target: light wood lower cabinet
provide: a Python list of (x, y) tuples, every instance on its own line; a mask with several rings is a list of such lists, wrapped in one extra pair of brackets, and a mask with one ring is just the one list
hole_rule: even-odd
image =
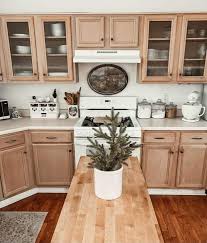
[(36, 179), (37, 185), (44, 186), (50, 185), (61, 186), (63, 185), (66, 186), (70, 184), (73, 174), (73, 145), (71, 144), (60, 144), (56, 143), (58, 144), (33, 144), (34, 162), (35, 163)]
[(29, 187), (28, 173), (28, 169), (26, 155), (26, 147), (24, 146), (17, 146), (19, 147), (10, 148), (0, 152), (0, 171), (2, 186), (4, 197), (8, 197), (8, 196), (16, 194), (25, 190)]
[(143, 160), (142, 167), (146, 182), (149, 188), (150, 187), (156, 187), (163, 188), (170, 187), (174, 186), (175, 182), (176, 162), (175, 154), (175, 150), (174, 146), (170, 145), (144, 145), (143, 152)]
[(177, 170), (176, 187), (189, 188), (204, 188), (205, 186), (206, 179), (207, 151), (207, 146), (203, 144), (196, 144), (198, 145), (192, 144), (194, 145), (181, 145), (179, 150), (178, 165)]

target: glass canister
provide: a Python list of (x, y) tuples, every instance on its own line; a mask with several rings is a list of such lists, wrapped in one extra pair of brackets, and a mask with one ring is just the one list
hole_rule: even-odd
[(164, 102), (163, 103), (161, 99), (159, 99), (154, 103), (152, 105), (152, 118), (156, 118), (159, 119), (165, 118), (165, 108), (166, 104)]
[(138, 118), (150, 118), (151, 116), (151, 103), (148, 102), (147, 99), (143, 99), (139, 104), (138, 102), (138, 112), (137, 114)]
[(171, 102), (167, 105), (166, 106), (166, 118), (176, 118), (177, 114), (177, 105), (176, 105), (172, 102)]

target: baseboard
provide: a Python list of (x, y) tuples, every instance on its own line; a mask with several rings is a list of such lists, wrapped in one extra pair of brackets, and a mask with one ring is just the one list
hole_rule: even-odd
[(38, 193), (67, 193), (68, 189), (67, 187), (37, 187), (39, 188), (34, 188), (19, 194), (11, 197), (4, 200), (0, 201), (0, 208), (2, 208), (14, 203), (21, 200)]
[(198, 190), (197, 188), (197, 190), (189, 189), (156, 189), (152, 188), (154, 189), (148, 189), (148, 193), (151, 195), (206, 195), (205, 193), (205, 189)]

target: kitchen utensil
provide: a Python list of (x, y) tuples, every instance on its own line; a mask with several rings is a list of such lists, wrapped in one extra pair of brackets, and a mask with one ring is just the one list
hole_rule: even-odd
[(138, 118), (150, 118), (151, 116), (151, 112), (152, 106), (151, 108), (151, 103), (150, 103), (145, 99), (144, 99), (139, 103), (138, 104)]
[(63, 23), (53, 23), (55, 24), (51, 24), (51, 32), (53, 36), (64, 36), (65, 34), (64, 27)]
[(172, 102), (171, 102), (167, 105), (166, 106), (166, 118), (176, 118), (177, 114), (177, 105), (176, 105)]
[(12, 119), (17, 119), (22, 118), (19, 112), (16, 107), (12, 107), (11, 116)]
[(161, 101), (163, 100), (159, 99), (158, 98), (157, 102), (153, 103), (152, 106), (152, 118), (155, 118), (160, 119), (165, 118), (165, 103)]
[(19, 54), (31, 54), (31, 48), (32, 47), (28, 46), (17, 45), (16, 48), (16, 53)]
[(64, 120), (68, 118), (68, 114), (66, 113), (61, 113), (59, 117), (59, 119), (63, 119)]

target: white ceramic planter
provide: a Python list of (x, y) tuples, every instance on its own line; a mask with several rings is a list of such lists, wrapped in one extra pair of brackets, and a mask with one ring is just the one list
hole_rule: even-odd
[(122, 180), (123, 168), (122, 166), (119, 170), (115, 171), (102, 171), (95, 168), (94, 169), (94, 177), (95, 193), (97, 197), (106, 200), (112, 200), (117, 198), (121, 196), (122, 192)]

